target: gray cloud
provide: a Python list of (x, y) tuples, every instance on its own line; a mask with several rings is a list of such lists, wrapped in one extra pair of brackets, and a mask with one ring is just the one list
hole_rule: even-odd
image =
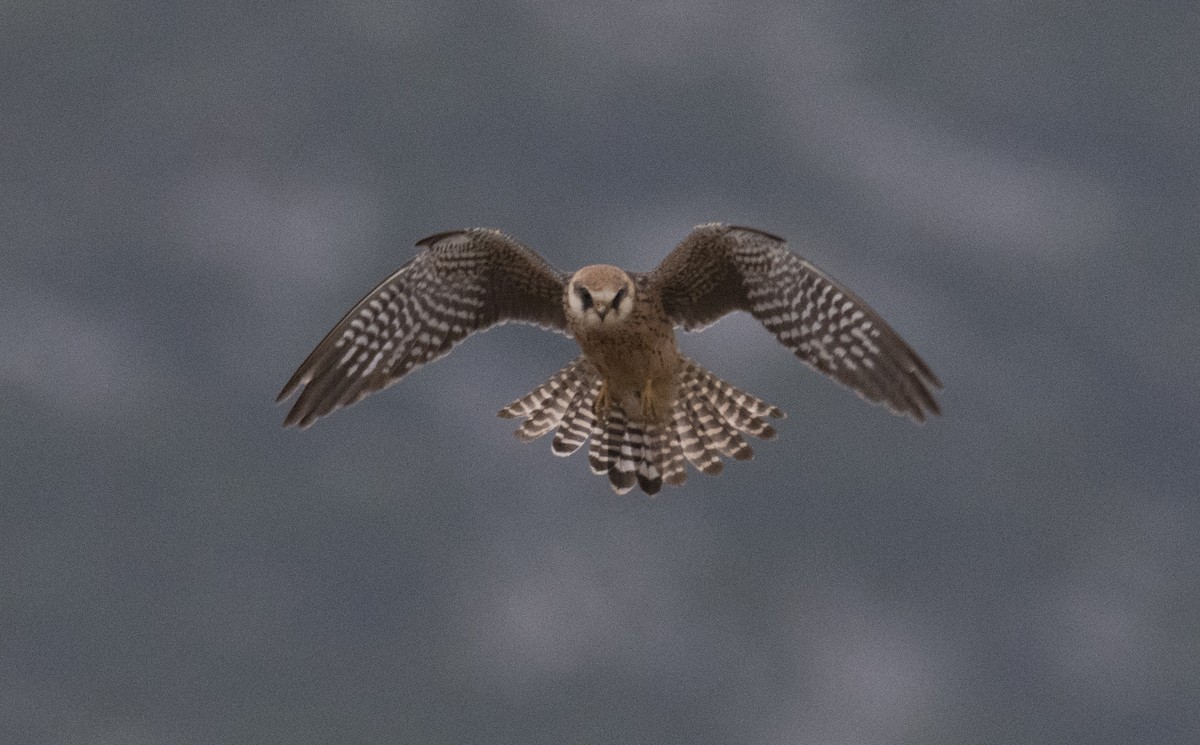
[[(25, 7), (0, 33), (4, 66), (0, 192), (3, 429), (0, 623), (16, 643), (0, 648), (0, 740), (15, 742), (413, 741), (418, 742), (987, 742), (992, 741), (1187, 742), (1195, 728), (1195, 492), (1197, 210), (1190, 185), (1200, 154), (1191, 139), (1194, 16), (1164, 2), (1133, 15), (1114, 4), (885, 9), (816, 3), (525, 3), (474, 8), (447, 3), (355, 3), (326, 7), (97, 6), (81, 16)], [(756, 458), (651, 500), (614, 497), (580, 457), (557, 459), (543, 440), (526, 446), (493, 414), (578, 354), (570, 339), (503, 327), (465, 342), (452, 356), (304, 432), (281, 429), (274, 393), (342, 312), (413, 253), (416, 239), (442, 229), (481, 224), (504, 228), (565, 269), (600, 260), (649, 270), (694, 224), (714, 219), (769, 228), (864, 296), (910, 340), (945, 381), (944, 417), (917, 429), (807, 371), (749, 318), (731, 318), (681, 343), (704, 366), (789, 411), (776, 440), (756, 446)]]

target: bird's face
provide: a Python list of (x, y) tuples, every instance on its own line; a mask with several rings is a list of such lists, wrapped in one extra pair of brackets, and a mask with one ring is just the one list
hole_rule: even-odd
[(632, 312), (636, 290), (635, 284), (629, 275), (617, 267), (606, 265), (592, 265), (579, 270), (572, 276), (567, 288), (567, 306), (569, 313), (575, 321), (584, 325), (596, 327), (617, 325), (627, 319)]

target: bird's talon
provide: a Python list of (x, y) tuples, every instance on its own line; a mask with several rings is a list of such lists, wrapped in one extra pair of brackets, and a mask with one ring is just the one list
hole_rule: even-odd
[(650, 421), (657, 421), (659, 417), (653, 394), (653, 387), (652, 380), (648, 379), (643, 389), (641, 397), (641, 405), (644, 418)]
[(607, 381), (602, 382), (600, 390), (593, 404), (593, 412), (597, 419), (605, 419), (609, 406), (609, 398)]

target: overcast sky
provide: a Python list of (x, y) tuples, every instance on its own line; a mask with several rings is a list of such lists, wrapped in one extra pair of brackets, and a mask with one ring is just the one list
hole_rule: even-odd
[[(630, 2), (394, 3), (365, 0), (334, 4), (8, 3), (0, 28), (0, 478), (0, 741), (18, 743), (948, 743), (1191, 743), (1200, 729), (1200, 387), (1199, 12), (1193, 3), (924, 3), (915, 8), (867, 3)], [(730, 318), (681, 344), (701, 365), (789, 412), (753, 460), (660, 494), (615, 496), (581, 456), (554, 458), (546, 440), (522, 445), (494, 412), (551, 376), (578, 353), (570, 339), (512, 326), (470, 339), (447, 358), (303, 432), (282, 429), (276, 392), (322, 336), (361, 295), (411, 256), (420, 237), (454, 227), (500, 227), (565, 270), (596, 262), (650, 270), (695, 224), (715, 220), (768, 229), (863, 296), (918, 350), (945, 383), (942, 418), (918, 427), (813, 374), (748, 318)]]

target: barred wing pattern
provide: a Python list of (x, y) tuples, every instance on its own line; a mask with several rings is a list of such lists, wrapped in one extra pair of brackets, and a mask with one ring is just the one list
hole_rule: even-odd
[(868, 400), (882, 403), (895, 413), (906, 414), (918, 421), (941, 412), (931, 391), (942, 384), (926, 364), (890, 326), (859, 297), (806, 260), (790, 252), (782, 238), (754, 229), (713, 223), (697, 227), (642, 281), (660, 292), (669, 318), (687, 330), (698, 330), (739, 309), (750, 313), (802, 361), (849, 387)]
[(303, 390), (285, 420), (285, 425), (308, 426), (322, 416), (396, 382), (414, 368), (443, 356), (468, 335), (512, 320), (568, 332), (561, 298), (567, 279), (533, 251), (494, 229), (470, 229), (437, 234), (417, 243), (424, 250), (371, 291), (327, 335), (285, 385), (276, 400), (283, 401), (303, 386)]

